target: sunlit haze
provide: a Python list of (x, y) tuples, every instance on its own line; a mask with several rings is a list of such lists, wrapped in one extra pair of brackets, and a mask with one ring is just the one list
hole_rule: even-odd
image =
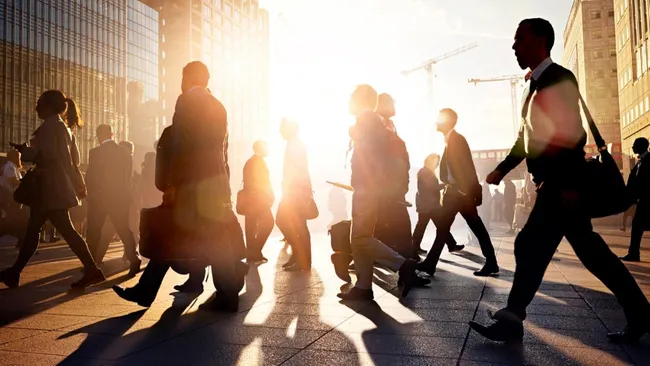
[[(557, 39), (553, 55), (556, 60), (562, 61), (562, 35), (571, 3), (563, 0), (535, 1), (497, 0), (436, 1), (414, 0), (271, 0), (264, 3), (271, 13), (271, 90), (272, 134), (276, 131), (281, 118), (288, 115), (300, 122), (302, 139), (307, 143), (314, 182), (325, 179), (349, 179), (349, 171), (345, 171), (345, 153), (348, 143), (347, 127), (353, 122), (347, 110), (348, 98), (354, 86), (360, 83), (371, 83), (378, 91), (392, 94), (397, 102), (396, 127), (406, 141), (413, 167), (418, 167), (426, 154), (442, 150), (442, 136), (433, 132), (433, 118), (427, 106), (427, 77), (423, 70), (403, 78), (400, 71), (418, 66), (427, 60), (476, 41), (478, 47), (440, 62), (435, 68), (434, 110), (444, 107), (454, 107), (459, 113), (458, 130), (465, 134), (473, 149), (502, 148), (509, 147), (514, 139), (509, 82), (469, 84), (468, 79), (524, 73), (518, 66), (511, 49), (514, 33), (520, 20), (527, 17), (543, 17), (550, 20), (555, 29)], [(272, 143), (271, 167), (279, 168), (283, 144), (274, 136), (269, 136)], [(524, 91), (521, 84), (518, 96)]]

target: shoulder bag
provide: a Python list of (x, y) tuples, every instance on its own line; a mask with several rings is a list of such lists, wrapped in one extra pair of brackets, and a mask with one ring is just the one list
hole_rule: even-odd
[(586, 169), (585, 190), (584, 192), (587, 208), (591, 218), (600, 218), (618, 214), (626, 211), (629, 207), (627, 197), (626, 187), (624, 179), (614, 159), (608, 151), (606, 144), (599, 131), (590, 113), (582, 96), (580, 96), (580, 102), (588, 123), (589, 127), (599, 151), (599, 156), (594, 157), (587, 159)]

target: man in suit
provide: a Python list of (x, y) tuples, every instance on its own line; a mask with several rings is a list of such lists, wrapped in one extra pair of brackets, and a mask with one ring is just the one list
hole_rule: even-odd
[(389, 94), (383, 93), (378, 96), (377, 114), (381, 117), (385, 127), (390, 132), (387, 149), (393, 162), (390, 177), (391, 183), (395, 185), (395, 196), (387, 197), (380, 205), (377, 225), (374, 236), (404, 257), (419, 260), (417, 249), (413, 247), (410, 216), (407, 208), (404, 204), (409, 187), (409, 180), (410, 161), (406, 144), (397, 133), (394, 123), (391, 118), (395, 116), (395, 102)]
[(129, 275), (133, 276), (140, 271), (141, 261), (137, 253), (135, 238), (129, 224), (129, 217), (131, 201), (131, 188), (132, 158), (126, 150), (113, 140), (113, 133), (110, 125), (103, 124), (98, 126), (96, 130), (96, 137), (100, 145), (90, 150), (88, 168), (86, 174), (86, 181), (88, 193), (87, 200), (89, 206), (88, 210), (87, 239), (96, 263), (101, 263), (108, 247), (109, 240), (102, 241), (102, 231), (106, 218), (109, 217), (124, 246), (125, 255), (130, 263)]
[(440, 170), (440, 180), (447, 185), (442, 200), (442, 213), (435, 241), (425, 260), (419, 265), (419, 269), (433, 275), (443, 248), (446, 242), (450, 240), (450, 230), (456, 215), (460, 213), (478, 239), (483, 254), (486, 259), (485, 265), (478, 271), (474, 272), (474, 276), (488, 276), (499, 272), (494, 249), (488, 232), (476, 209), (482, 202), (482, 188), (479, 182), (468, 143), (462, 135), (454, 130), (458, 119), (456, 112), (451, 109), (447, 108), (440, 111), (437, 124), (438, 131), (444, 134), (446, 145), (441, 161)]
[[(197, 258), (211, 265), (213, 281), (217, 291), (213, 300), (202, 305), (201, 309), (217, 311), (236, 312), (238, 308), (238, 293), (243, 287), (245, 273), (238, 269), (247, 266), (236, 259), (237, 251), (230, 237), (236, 217), (231, 206), (231, 194), (227, 161), (227, 114), (224, 107), (207, 89), (209, 74), (208, 68), (203, 63), (197, 61), (189, 63), (183, 70), (182, 93), (177, 100), (172, 125), (164, 131), (158, 147), (156, 175), (156, 186), (164, 192), (163, 204), (172, 208), (174, 231), (188, 234), (189, 245), (196, 249)], [(176, 265), (174, 262), (151, 260), (137, 285), (132, 288), (112, 287), (119, 297), (149, 307), (154, 300), (168, 269)], [(188, 272), (202, 273), (202, 265), (199, 270), (193, 266)]]
[(311, 237), (304, 212), (304, 206), (312, 196), (312, 186), (308, 167), (307, 152), (303, 143), (299, 138), (299, 125), (294, 121), (284, 119), (279, 129), (283, 139), (287, 142), (284, 156), (282, 189), (283, 195), (278, 207), (276, 217), (276, 223), (278, 227), (285, 236), (292, 249), (292, 254), (290, 258), (282, 267), (288, 272), (302, 271), (310, 271), (312, 263)]
[(521, 341), (523, 337), (523, 321), (526, 317), (526, 309), (532, 300), (543, 279), (544, 273), (563, 237), (566, 238), (585, 267), (610, 289), (623, 308), (629, 325), (623, 332), (608, 334), (612, 341), (635, 341), (650, 330), (650, 305), (631, 274), (598, 234), (594, 232), (582, 189), (589, 183), (584, 180), (586, 165), (584, 146), (586, 142), (586, 133), (582, 126), (579, 102), (580, 96), (577, 81), (572, 72), (553, 62), (549, 57), (554, 41), (554, 32), (550, 23), (542, 18), (522, 20), (517, 30), (513, 47), (519, 64), (524, 69), (530, 68), (530, 82), (522, 109), (522, 125), (517, 139), (509, 154), (486, 179), (488, 183), (497, 185), (513, 169), (525, 159), (529, 170), (537, 187), (537, 197), (527, 222), (515, 239), (514, 250), (516, 265), (513, 283), (506, 308), (489, 315), (496, 321), (488, 327), (471, 321), (470, 326), (481, 335), (494, 341)]
[(274, 226), (274, 219), (271, 210), (274, 200), (274, 195), (270, 179), (269, 170), (265, 161), (268, 154), (268, 148), (266, 142), (259, 140), (253, 144), (254, 155), (245, 163), (243, 171), (243, 191), (246, 196), (247, 206), (247, 211), (245, 217), (246, 244), (247, 250), (247, 261), (250, 263), (266, 263), (268, 260), (262, 255), (262, 250)]
[(630, 173), (627, 185), (631, 204), (637, 204), (636, 211), (633, 218), (631, 235), (630, 240), (630, 246), (628, 250), (628, 254), (620, 258), (625, 261), (636, 262), (640, 261), (640, 247), (643, 233), (648, 227), (648, 221), (650, 221), (650, 160), (646, 162), (648, 154), (649, 142), (647, 138), (641, 137), (635, 140), (633, 144), (633, 152), (638, 155), (638, 161)]
[[(411, 288), (428, 284), (429, 280), (418, 277), (416, 273), (416, 262), (403, 257), (375, 237), (375, 232), (381, 202), (388, 197), (395, 197), (394, 187), (389, 184), (391, 158), (387, 155), (386, 146), (391, 133), (383, 124), (381, 117), (375, 112), (378, 98), (377, 92), (369, 85), (360, 85), (353, 91), (349, 104), (350, 112), (356, 119), (356, 124), (349, 130), (354, 148), (351, 160), (351, 184), (354, 189), (352, 200), (351, 247), (357, 279), (355, 286), (350, 291), (336, 295), (345, 300), (371, 300), (375, 297), (372, 290), (373, 274), (375, 263), (398, 273), (402, 297), (407, 296)], [(333, 257), (333, 261), (346, 261), (345, 255), (337, 258)], [(342, 263), (335, 262), (335, 268), (340, 268)]]

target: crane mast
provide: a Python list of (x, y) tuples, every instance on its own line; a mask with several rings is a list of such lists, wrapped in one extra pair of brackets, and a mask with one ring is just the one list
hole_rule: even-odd
[(433, 58), (426, 61), (421, 65), (414, 68), (402, 71), (401, 73), (403, 76), (407, 76), (413, 73), (424, 69), (427, 75), (428, 98), (431, 108), (433, 108), (434, 98), (434, 77), (435, 79), (434, 69), (435, 65), (439, 62), (465, 52), (477, 47), (479, 45), (476, 43), (469, 44)]
[(516, 139), (518, 133), (520, 116), (519, 117), (519, 112), (517, 96), (517, 87), (519, 83), (524, 80), (524, 75), (508, 75), (506, 76), (495, 77), (489, 78), (479, 78), (469, 79), (468, 82), (476, 85), (479, 83), (492, 82), (496, 82), (509, 81), (511, 86), (511, 103), (513, 123), (513, 131)]

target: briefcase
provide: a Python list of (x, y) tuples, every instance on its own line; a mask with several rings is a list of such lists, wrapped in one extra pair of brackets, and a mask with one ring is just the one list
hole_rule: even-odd
[(209, 251), (213, 249), (215, 243), (219, 240), (216, 236), (219, 231), (212, 231), (212, 236), (209, 230), (201, 230), (191, 231), (185, 230), (175, 223), (174, 216), (174, 210), (172, 206), (161, 206), (143, 209), (141, 210), (140, 227), (140, 254), (144, 257), (154, 260), (167, 261), (193, 261), (198, 259), (203, 260), (209, 256)]

